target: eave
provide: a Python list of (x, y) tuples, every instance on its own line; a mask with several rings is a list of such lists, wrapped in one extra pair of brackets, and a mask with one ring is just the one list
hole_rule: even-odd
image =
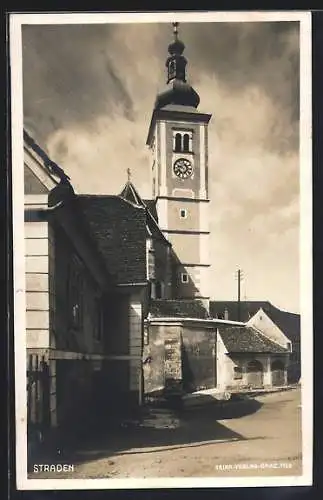
[(148, 317), (145, 321), (150, 324), (157, 325), (165, 325), (165, 324), (173, 326), (183, 326), (202, 325), (209, 328), (215, 328), (224, 325), (245, 326), (245, 323), (226, 320), (211, 319), (207, 319), (188, 317)]
[(149, 146), (151, 142), (152, 138), (153, 131), (157, 120), (173, 120), (178, 121), (182, 120), (194, 122), (199, 123), (209, 123), (212, 116), (211, 114), (202, 113), (198, 112), (184, 111), (165, 109), (154, 109), (150, 123), (146, 143)]

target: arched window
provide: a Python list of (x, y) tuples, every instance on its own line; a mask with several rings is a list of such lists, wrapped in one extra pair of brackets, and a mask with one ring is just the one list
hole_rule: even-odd
[(155, 287), (156, 293), (156, 298), (158, 299), (162, 298), (162, 286), (161, 282), (157, 281), (155, 286), (156, 288)]
[(182, 148), (182, 137), (180, 133), (176, 133), (175, 138), (175, 150), (176, 152), (180, 152)]
[(189, 134), (184, 134), (183, 139), (183, 151), (185, 152), (189, 152)]
[(175, 60), (171, 60), (169, 63), (168, 70), (168, 78), (171, 79), (175, 76), (176, 70), (176, 62)]

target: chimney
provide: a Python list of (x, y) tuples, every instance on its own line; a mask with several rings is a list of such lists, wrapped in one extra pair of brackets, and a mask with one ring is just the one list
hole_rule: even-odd
[(229, 313), (227, 308), (225, 308), (224, 313), (224, 319), (227, 320), (229, 319)]

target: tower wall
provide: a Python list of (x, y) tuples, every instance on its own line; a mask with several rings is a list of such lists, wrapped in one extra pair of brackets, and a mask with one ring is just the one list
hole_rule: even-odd
[(186, 60), (182, 54), (185, 46), (177, 37), (177, 32), (174, 32), (175, 40), (168, 48), (170, 55), (165, 63), (168, 69), (167, 89), (157, 96), (148, 135), (147, 142), (153, 153), (153, 195), (156, 199), (159, 227), (171, 243), (174, 256), (173, 271), (175, 298), (209, 298), (208, 288), (210, 259), (209, 250), (208, 155), (208, 125), (211, 115), (196, 110), (200, 100), (194, 89), (187, 83), (185, 74)]

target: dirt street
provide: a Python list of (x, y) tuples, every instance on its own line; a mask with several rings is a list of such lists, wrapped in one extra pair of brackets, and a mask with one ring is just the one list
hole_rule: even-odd
[(237, 403), (220, 408), (216, 403), (195, 408), (187, 408), (178, 413), (165, 409), (151, 409), (149, 413), (142, 421), (124, 423), (118, 432), (103, 436), (96, 442), (78, 449), (61, 457), (61, 463), (73, 464), (74, 471), (68, 472), (40, 472), (30, 474), (29, 478), (117, 478), (194, 477), (296, 475), (301, 474), (301, 412), (300, 389), (285, 391), (259, 396), (246, 403)]

